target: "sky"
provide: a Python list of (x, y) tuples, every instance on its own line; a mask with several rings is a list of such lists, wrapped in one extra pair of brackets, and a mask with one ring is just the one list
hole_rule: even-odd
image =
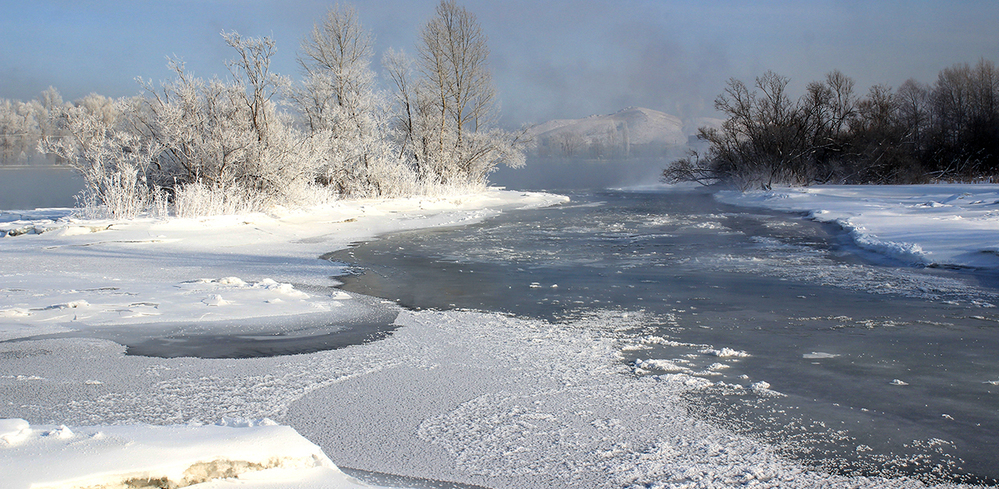
[[(861, 93), (877, 83), (896, 87), (909, 78), (932, 84), (940, 70), (958, 63), (974, 63), (983, 58), (999, 63), (999, 3), (993, 0), (925, 1), (737, 1), (571, 0), (542, 2), (521, 0), (459, 0), (478, 19), (489, 40), (490, 64), (501, 104), (501, 125), (511, 127), (550, 120), (612, 113), (629, 106), (642, 106), (684, 117), (717, 116), (712, 103), (732, 77), (749, 82), (769, 69), (790, 78), (792, 94), (836, 68), (854, 79)], [(272, 70), (300, 79), (295, 59), (301, 40), (335, 2), (311, 0), (32, 0), (0, 0), (0, 98), (28, 100), (53, 85), (70, 101), (94, 92), (116, 98), (141, 92), (136, 76), (158, 83), (173, 77), (166, 67), (168, 55), (179, 57), (196, 77), (227, 76), (224, 61), (234, 55), (219, 34), (224, 30), (251, 37), (270, 36), (278, 43)], [(436, 0), (357, 0), (353, 2), (365, 27), (375, 35), (375, 70), (382, 53), (390, 47), (414, 54), (420, 29), (434, 13)]]

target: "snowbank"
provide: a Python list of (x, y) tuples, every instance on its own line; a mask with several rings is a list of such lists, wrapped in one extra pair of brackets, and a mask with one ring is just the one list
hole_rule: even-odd
[(77, 427), (32, 425), (21, 419), (2, 419), (0, 423), (0, 465), (3, 469), (3, 486), (10, 489), (37, 488), (196, 487), (200, 488), (225, 487), (237, 477), (242, 488), (294, 487), (311, 488), (338, 488), (369, 487), (344, 474), (329, 460), (319, 447), (298, 435), (293, 429), (265, 419), (259, 422), (224, 422), (210, 426), (185, 425), (175, 426), (150, 426), (146, 425)]
[(848, 232), (857, 246), (907, 263), (930, 266), (999, 269), (999, 185), (947, 185), (875, 186), (819, 186), (803, 188), (788, 188), (771, 191), (740, 192), (726, 191), (717, 193), (718, 200), (735, 205), (761, 207), (777, 210), (807, 213), (809, 217), (818, 221), (836, 223)]

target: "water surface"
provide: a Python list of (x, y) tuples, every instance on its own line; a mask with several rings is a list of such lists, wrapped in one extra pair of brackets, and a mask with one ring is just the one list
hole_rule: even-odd
[(708, 379), (712, 386), (692, 393), (685, 401), (697, 415), (766, 441), (785, 454), (821, 469), (850, 474), (915, 475), (929, 481), (995, 482), (999, 475), (995, 453), (999, 453), (999, 360), (993, 353), (999, 349), (996, 278), (994, 274), (912, 268), (856, 249), (837, 226), (811, 222), (799, 216), (742, 209), (718, 204), (709, 194), (698, 192), (617, 192), (573, 193), (571, 203), (553, 208), (512, 212), (476, 225), (398, 233), (330, 255), (331, 259), (354, 264), (357, 274), (343, 278), (345, 289), (393, 300), (406, 307), (497, 311), (559, 323), (609, 309), (637, 312), (644, 318), (640, 328), (621, 332), (623, 356), (639, 375), (687, 374)]

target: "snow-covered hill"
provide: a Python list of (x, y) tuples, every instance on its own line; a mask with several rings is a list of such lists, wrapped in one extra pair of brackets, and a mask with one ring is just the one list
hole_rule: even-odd
[(636, 153), (648, 154), (668, 148), (687, 144), (689, 137), (697, 133), (697, 128), (703, 125), (720, 125), (720, 119), (702, 118), (685, 121), (673, 115), (646, 108), (630, 107), (609, 115), (594, 115), (580, 119), (561, 119), (549, 121), (534, 127), (531, 131), (539, 143), (539, 154), (547, 156), (582, 157), (627, 157)]

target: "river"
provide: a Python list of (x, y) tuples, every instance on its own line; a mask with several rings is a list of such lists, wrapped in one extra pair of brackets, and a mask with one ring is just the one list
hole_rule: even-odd
[(838, 227), (816, 223), (799, 216), (743, 209), (719, 204), (705, 191), (576, 191), (570, 203), (552, 208), (511, 212), (475, 225), (397, 233), (332, 254), (329, 259), (351, 264), (354, 274), (342, 277), (344, 289), (395, 301), (404, 307), (495, 311), (557, 323), (608, 310), (640, 313), (643, 325), (620, 330), (621, 360), (634, 367), (634, 375), (687, 375), (708, 381), (685, 398), (686, 408), (697, 416), (767, 442), (782, 453), (809, 466), (838, 473), (888, 476), (913, 475), (928, 481), (996, 482), (999, 478), (995, 455), (999, 450), (999, 356), (999, 316), (992, 304), (999, 304), (999, 288), (994, 274), (915, 268), (860, 251)]

